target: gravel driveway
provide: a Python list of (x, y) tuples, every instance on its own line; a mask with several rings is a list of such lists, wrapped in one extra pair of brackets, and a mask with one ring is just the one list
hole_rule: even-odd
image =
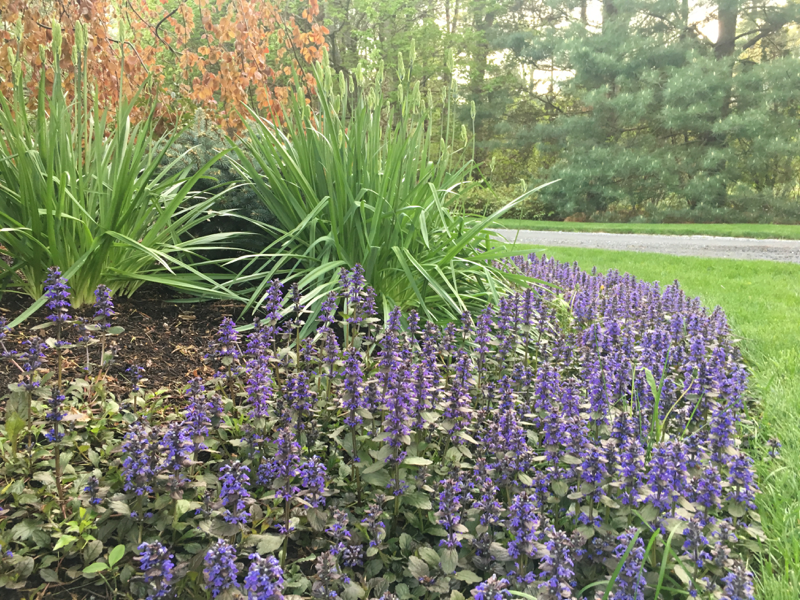
[(660, 253), (681, 256), (687, 256), (749, 260), (765, 260), (785, 262), (800, 263), (800, 240), (759, 239), (692, 235), (683, 236), (677, 235), (624, 234), (602, 233), (514, 230), (495, 230), (510, 241), (546, 247), (566, 247)]

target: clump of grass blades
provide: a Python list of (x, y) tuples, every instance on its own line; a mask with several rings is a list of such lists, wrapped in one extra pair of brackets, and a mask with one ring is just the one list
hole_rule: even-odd
[[(238, 151), (240, 171), (252, 181), (257, 194), (279, 223), (270, 229), (277, 239), (259, 254), (245, 257), (247, 264), (236, 284), (250, 284), (251, 306), (262, 305), (269, 280), (278, 275), (312, 290), (306, 298), (317, 310), (325, 295), (335, 287), (340, 268), (363, 264), (366, 280), (375, 290), (385, 315), (392, 306), (417, 309), (427, 318), (448, 319), (494, 300), (518, 275), (499, 271), (490, 261), (513, 254), (486, 227), (529, 195), (522, 196), (482, 220), (449, 211), (473, 165), (463, 155), (467, 145), (466, 129), (462, 127), (463, 147), (454, 148), (454, 120), (444, 117), (436, 128), (433, 98), (422, 99), (418, 83), (412, 85), (413, 50), (409, 69), (399, 66), (399, 102), (392, 103), (382, 94), (382, 66), (370, 86), (362, 70), (355, 71), (355, 86), (340, 73), (336, 81), (329, 67), (315, 65), (313, 72), (319, 84), (316, 97), (307, 98), (299, 81), (285, 111), (286, 121), (281, 125), (252, 113), (244, 151)], [(452, 114), (454, 86), (445, 96), (444, 115)]]
[[(232, 234), (220, 234), (194, 238), (187, 233), (210, 216), (213, 198), (196, 198), (187, 203), (192, 187), (214, 161), (188, 179), (181, 173), (166, 175), (158, 164), (169, 147), (169, 137), (153, 142), (153, 118), (133, 126), (130, 119), (132, 103), (122, 100), (114, 123), (109, 123), (106, 114), (90, 107), (84, 57), (86, 33), (82, 30), (74, 54), (79, 83), (75, 102), (66, 101), (60, 70), (56, 69), (50, 90), (44, 78), (40, 81), (38, 110), (34, 116), (27, 113), (22, 72), (17, 68), (14, 93), (11, 99), (0, 98), (0, 243), (9, 259), (9, 265), (0, 262), (0, 283), (34, 297), (40, 297), (48, 266), (58, 265), (70, 282), (75, 307), (93, 301), (93, 290), (101, 283), (110, 287), (115, 295), (130, 295), (146, 281), (159, 282), (190, 293), (206, 296), (226, 295), (217, 286), (216, 278), (203, 273), (211, 266), (197, 253), (225, 242)], [(52, 52), (60, 54), (61, 38), (56, 22)]]

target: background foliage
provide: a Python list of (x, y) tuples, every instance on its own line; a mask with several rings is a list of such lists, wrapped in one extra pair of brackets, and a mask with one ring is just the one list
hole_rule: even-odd
[[(563, 181), (541, 193), (545, 217), (602, 220), (798, 222), (798, 154), (800, 55), (798, 51), (798, 3), (793, 0), (765, 3), (742, 0), (554, 0), (549, 2), (464, 0), (372, 2), (368, 0), (331, 0), (321, 3), (334, 68), (348, 73), (360, 58), (384, 59), (390, 66), (414, 39), (420, 51), (421, 86), (435, 91), (455, 77), (461, 85), (460, 117), (468, 124), (468, 102), (476, 102), (476, 150), (482, 173), (497, 187), (525, 181), (530, 185), (559, 178)], [(515, 157), (511, 169), (489, 170), (489, 162)], [(454, 48), (454, 63), (447, 62), (447, 49)]]
[[(52, 36), (51, 19), (56, 18), (63, 32), (61, 67), (65, 71), (64, 84), (70, 96), (75, 92), (76, 75), (70, 55), (79, 23), (85, 24), (88, 39), (86, 62), (92, 89), (90, 96), (103, 110), (115, 111), (122, 98), (130, 99), (145, 84), (150, 95), (158, 97), (157, 113), (169, 124), (198, 106), (207, 108), (212, 119), (229, 131), (240, 130), (242, 103), (248, 103), (265, 114), (279, 114), (287, 93), (286, 85), (296, 75), (313, 88), (314, 82), (308, 75), (307, 66), (318, 59), (326, 30), (315, 18), (319, 11), (317, 0), (296, 6), (293, 13), (285, 4), (251, 0), (212, 2), (205, 0), (152, 2), (136, 0), (120, 3), (104, 0), (70, 2), (64, 3), (57, 0), (0, 0), (0, 74), (4, 96), (9, 97), (13, 88), (11, 73), (18, 67), (26, 76), (31, 109), (36, 105), (38, 80), (53, 81), (53, 55), (50, 51)], [(148, 110), (144, 109), (137, 114), (142, 118)], [(41, 54), (41, 45), (49, 49)]]

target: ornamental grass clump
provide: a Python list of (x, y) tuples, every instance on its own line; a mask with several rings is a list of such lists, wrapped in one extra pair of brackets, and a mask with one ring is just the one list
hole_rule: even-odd
[(505, 242), (486, 227), (540, 188), (528, 191), (484, 219), (463, 215), (459, 193), (468, 186), (473, 162), (464, 156), (469, 150), (466, 127), (459, 141), (454, 118), (456, 106), (456, 77), (445, 92), (444, 101), (420, 95), (419, 82), (413, 83), (415, 56), (412, 48), (407, 69), (400, 58), (397, 103), (384, 96), (382, 64), (374, 75), (374, 85), (360, 66), (349, 79), (341, 71), (337, 78), (325, 59), (308, 68), (319, 84), (312, 94), (300, 80), (290, 94), (281, 121), (263, 118), (252, 110), (242, 148), (237, 147), (238, 168), (266, 209), (275, 216), (275, 222), (263, 227), (273, 239), (262, 252), (232, 261), (243, 266), (240, 276), (226, 284), (257, 307), (263, 304), (269, 281), (278, 276), (307, 288), (309, 304), (315, 313), (328, 293), (337, 286), (339, 269), (361, 265), (365, 279), (375, 289), (377, 305), (385, 319), (392, 306), (416, 310), (426, 318), (455, 318), (462, 312), (497, 300), (510, 281), (520, 282), (518, 274), (497, 269), (489, 260), (514, 254)]
[[(747, 375), (722, 310), (708, 311), (673, 284), (662, 288), (619, 273), (585, 273), (574, 266), (532, 256), (496, 266), (516, 270), (553, 285), (524, 288), (479, 312), (440, 326), (394, 307), (385, 322), (376, 315), (375, 296), (358, 268), (341, 273), (342, 285), (329, 294), (309, 337), (301, 336), (310, 314), (299, 291), (271, 282), (266, 309), (246, 335), (224, 321), (204, 360), (210, 379), (192, 379), (168, 405), (152, 392), (136, 392), (137, 405), (107, 396), (86, 421), (64, 422), (62, 440), (64, 516), (51, 474), (53, 445), (43, 433), (44, 392), (35, 392), (32, 408), (36, 454), (27, 462), (7, 453), (0, 504), (7, 508), (0, 543), (16, 558), (0, 574), (3, 586), (58, 584), (65, 589), (90, 589), (97, 595), (124, 588), (137, 598), (238, 597), (273, 599), (287, 595), (318, 598), (509, 598), (514, 591), (538, 599), (753, 598), (751, 561), (763, 538), (756, 509), (757, 480), (741, 439), (746, 426)], [(60, 410), (87, 410), (80, 386), (67, 386)], [(102, 557), (120, 544), (126, 553), (113, 574)], [(21, 376), (47, 382), (40, 366)]]
[[(55, 66), (52, 79), (43, 77), (39, 80), (37, 113), (30, 115), (26, 82), (21, 69), (23, 50), (20, 42), (18, 55), (4, 56), (13, 64), (14, 79), (3, 83), (13, 86), (12, 96), (0, 95), (0, 292), (10, 288), (35, 298), (41, 297), (48, 268), (56, 264), (70, 281), (72, 306), (92, 304), (94, 290), (103, 282), (117, 295), (130, 295), (146, 282), (156, 282), (200, 297), (231, 297), (230, 292), (219, 292), (217, 278), (225, 278), (216, 261), (201, 257), (202, 252), (230, 243), (233, 233), (189, 234), (213, 217), (227, 218), (230, 211), (213, 211), (214, 198), (191, 191), (214, 163), (213, 159), (188, 178), (182, 170), (166, 173), (158, 169), (171, 143), (169, 134), (154, 142), (156, 123), (153, 117), (132, 125), (133, 102), (121, 101), (113, 121), (92, 102), (91, 85), (87, 85), (86, 61), (87, 45), (95, 43), (82, 23), (75, 24), (76, 42), (71, 58), (62, 54), (60, 28), (56, 20), (52, 25), (53, 47), (40, 49), (43, 56), (50, 51)], [(63, 79), (74, 79), (75, 97), (70, 99)]]

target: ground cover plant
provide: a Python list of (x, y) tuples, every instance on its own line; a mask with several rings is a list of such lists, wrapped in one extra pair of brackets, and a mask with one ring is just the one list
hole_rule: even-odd
[(650, 223), (610, 223), (547, 221), (516, 219), (498, 219), (498, 225), (505, 228), (530, 230), (551, 231), (599, 232), (612, 233), (634, 233), (664, 235), (699, 235), (769, 239), (800, 239), (800, 228), (796, 225), (736, 224)]
[[(313, 336), (301, 338), (306, 311), (295, 285), (285, 297), (278, 282), (271, 284), (267, 307), (245, 338), (225, 319), (205, 359), (217, 374), (188, 382), (180, 399), (143, 388), (140, 369), (132, 365), (130, 395), (113, 397), (103, 390), (109, 336), (123, 334), (113, 328), (113, 306), (106, 288), (98, 288), (94, 320), (77, 322), (69, 316), (68, 286), (55, 268), (49, 273), (47, 327), (36, 328), (19, 348), (2, 345), (3, 356), (21, 368), (8, 399), (2, 441), (4, 486), (0, 492), (3, 586), (138, 597), (373, 597), (508, 597), (513, 589), (540, 598), (679, 598), (689, 590), (704, 598), (750, 598), (753, 593), (748, 561), (762, 536), (755, 510), (756, 478), (736, 430), (744, 421), (747, 376), (721, 310), (709, 313), (674, 285), (663, 288), (615, 273), (598, 275), (534, 256), (503, 265), (557, 286), (531, 287), (441, 328), (395, 308), (384, 323), (376, 317), (375, 297), (359, 267), (341, 274), (341, 286), (326, 299)], [(85, 377), (68, 381), (63, 375), (66, 363), (82, 364)]]
[[(705, 306), (723, 305), (751, 376), (749, 386), (759, 403), (751, 409), (752, 418), (760, 425), (754, 430), (752, 455), (755, 459), (761, 490), (756, 500), (768, 540), (758, 558), (756, 573), (756, 597), (768, 600), (794, 600), (800, 596), (800, 478), (794, 466), (800, 459), (800, 429), (797, 418), (800, 389), (800, 352), (797, 342), (800, 337), (800, 324), (796, 317), (800, 308), (800, 265), (763, 261), (728, 260), (669, 256), (657, 254), (564, 248), (552, 248), (547, 252), (559, 261), (576, 262), (584, 269), (597, 268), (601, 273), (617, 269), (647, 281), (670, 281), (680, 278), (682, 288), (690, 295), (699, 297)], [(783, 443), (777, 458), (769, 442), (772, 437)]]

